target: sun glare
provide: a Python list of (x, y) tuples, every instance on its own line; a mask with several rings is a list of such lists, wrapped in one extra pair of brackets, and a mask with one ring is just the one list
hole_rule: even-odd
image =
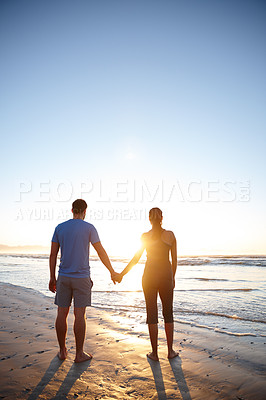
[(144, 268), (144, 264), (143, 263), (139, 263), (133, 267), (131, 271), (127, 272), (129, 273), (123, 277), (123, 286), (122, 290), (125, 291), (135, 291), (142, 290), (142, 277)]
[(128, 154), (127, 152), (125, 158), (128, 160), (132, 160), (136, 158), (136, 154), (132, 152), (128, 152)]

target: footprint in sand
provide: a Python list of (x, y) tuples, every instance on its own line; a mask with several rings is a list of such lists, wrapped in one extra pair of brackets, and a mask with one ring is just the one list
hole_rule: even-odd
[(46, 352), (51, 350), (49, 349), (50, 350), (45, 350), (37, 351), (37, 354), (41, 354)]
[(27, 364), (21, 367), (21, 369), (24, 369), (33, 365), (29, 363), (30, 364)]

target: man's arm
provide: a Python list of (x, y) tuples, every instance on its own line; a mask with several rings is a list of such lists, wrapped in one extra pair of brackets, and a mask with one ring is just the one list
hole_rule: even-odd
[(51, 248), (49, 260), (50, 273), (49, 290), (54, 293), (55, 293), (56, 289), (56, 277), (55, 273), (56, 269), (57, 256), (59, 251), (59, 243), (53, 242), (51, 244)]
[(100, 241), (93, 244), (92, 244), (96, 251), (100, 259), (105, 266), (109, 271), (111, 275), (111, 279), (112, 279), (114, 283), (116, 283), (115, 280), (118, 274), (115, 272), (112, 266), (108, 256)]

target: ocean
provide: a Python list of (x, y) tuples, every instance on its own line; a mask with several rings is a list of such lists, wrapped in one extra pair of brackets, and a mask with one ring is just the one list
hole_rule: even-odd
[[(208, 329), (223, 334), (237, 336), (266, 337), (266, 257), (254, 256), (222, 257), (183, 257), (178, 259), (178, 264), (174, 294), (174, 319), (181, 324), (195, 326), (203, 330)], [(144, 267), (144, 260), (135, 266), (124, 278), (122, 283), (114, 285), (107, 270), (95, 256), (91, 258), (91, 276), (94, 283), (92, 295), (92, 307), (109, 310), (115, 314), (126, 317), (133, 326), (145, 327), (146, 314), (144, 297), (141, 286), (141, 280)], [(0, 281), (36, 290), (46, 296), (53, 297), (54, 295), (48, 290), (49, 274), (49, 262), (48, 255), (39, 255), (29, 254), (17, 255), (0, 254)], [(111, 259), (114, 268), (118, 273), (125, 267), (127, 259)], [(160, 324), (162, 324), (161, 306), (159, 301), (159, 310)]]

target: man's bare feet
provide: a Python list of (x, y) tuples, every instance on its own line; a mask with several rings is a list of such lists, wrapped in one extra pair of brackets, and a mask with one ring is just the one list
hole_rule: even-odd
[(157, 355), (152, 352), (151, 352), (147, 354), (147, 357), (152, 360), (155, 361), (159, 361), (158, 355)]
[(76, 355), (76, 357), (74, 361), (76, 362), (74, 363), (80, 363), (86, 361), (88, 361), (92, 359), (92, 355), (90, 354), (88, 354), (84, 352), (82, 354)]
[(57, 354), (58, 358), (63, 361), (64, 360), (67, 358), (67, 350), (66, 348), (64, 349), (60, 349), (60, 350)]
[(172, 359), (178, 356), (179, 356), (179, 352), (177, 352), (173, 350), (171, 350), (168, 355), (168, 359)]

